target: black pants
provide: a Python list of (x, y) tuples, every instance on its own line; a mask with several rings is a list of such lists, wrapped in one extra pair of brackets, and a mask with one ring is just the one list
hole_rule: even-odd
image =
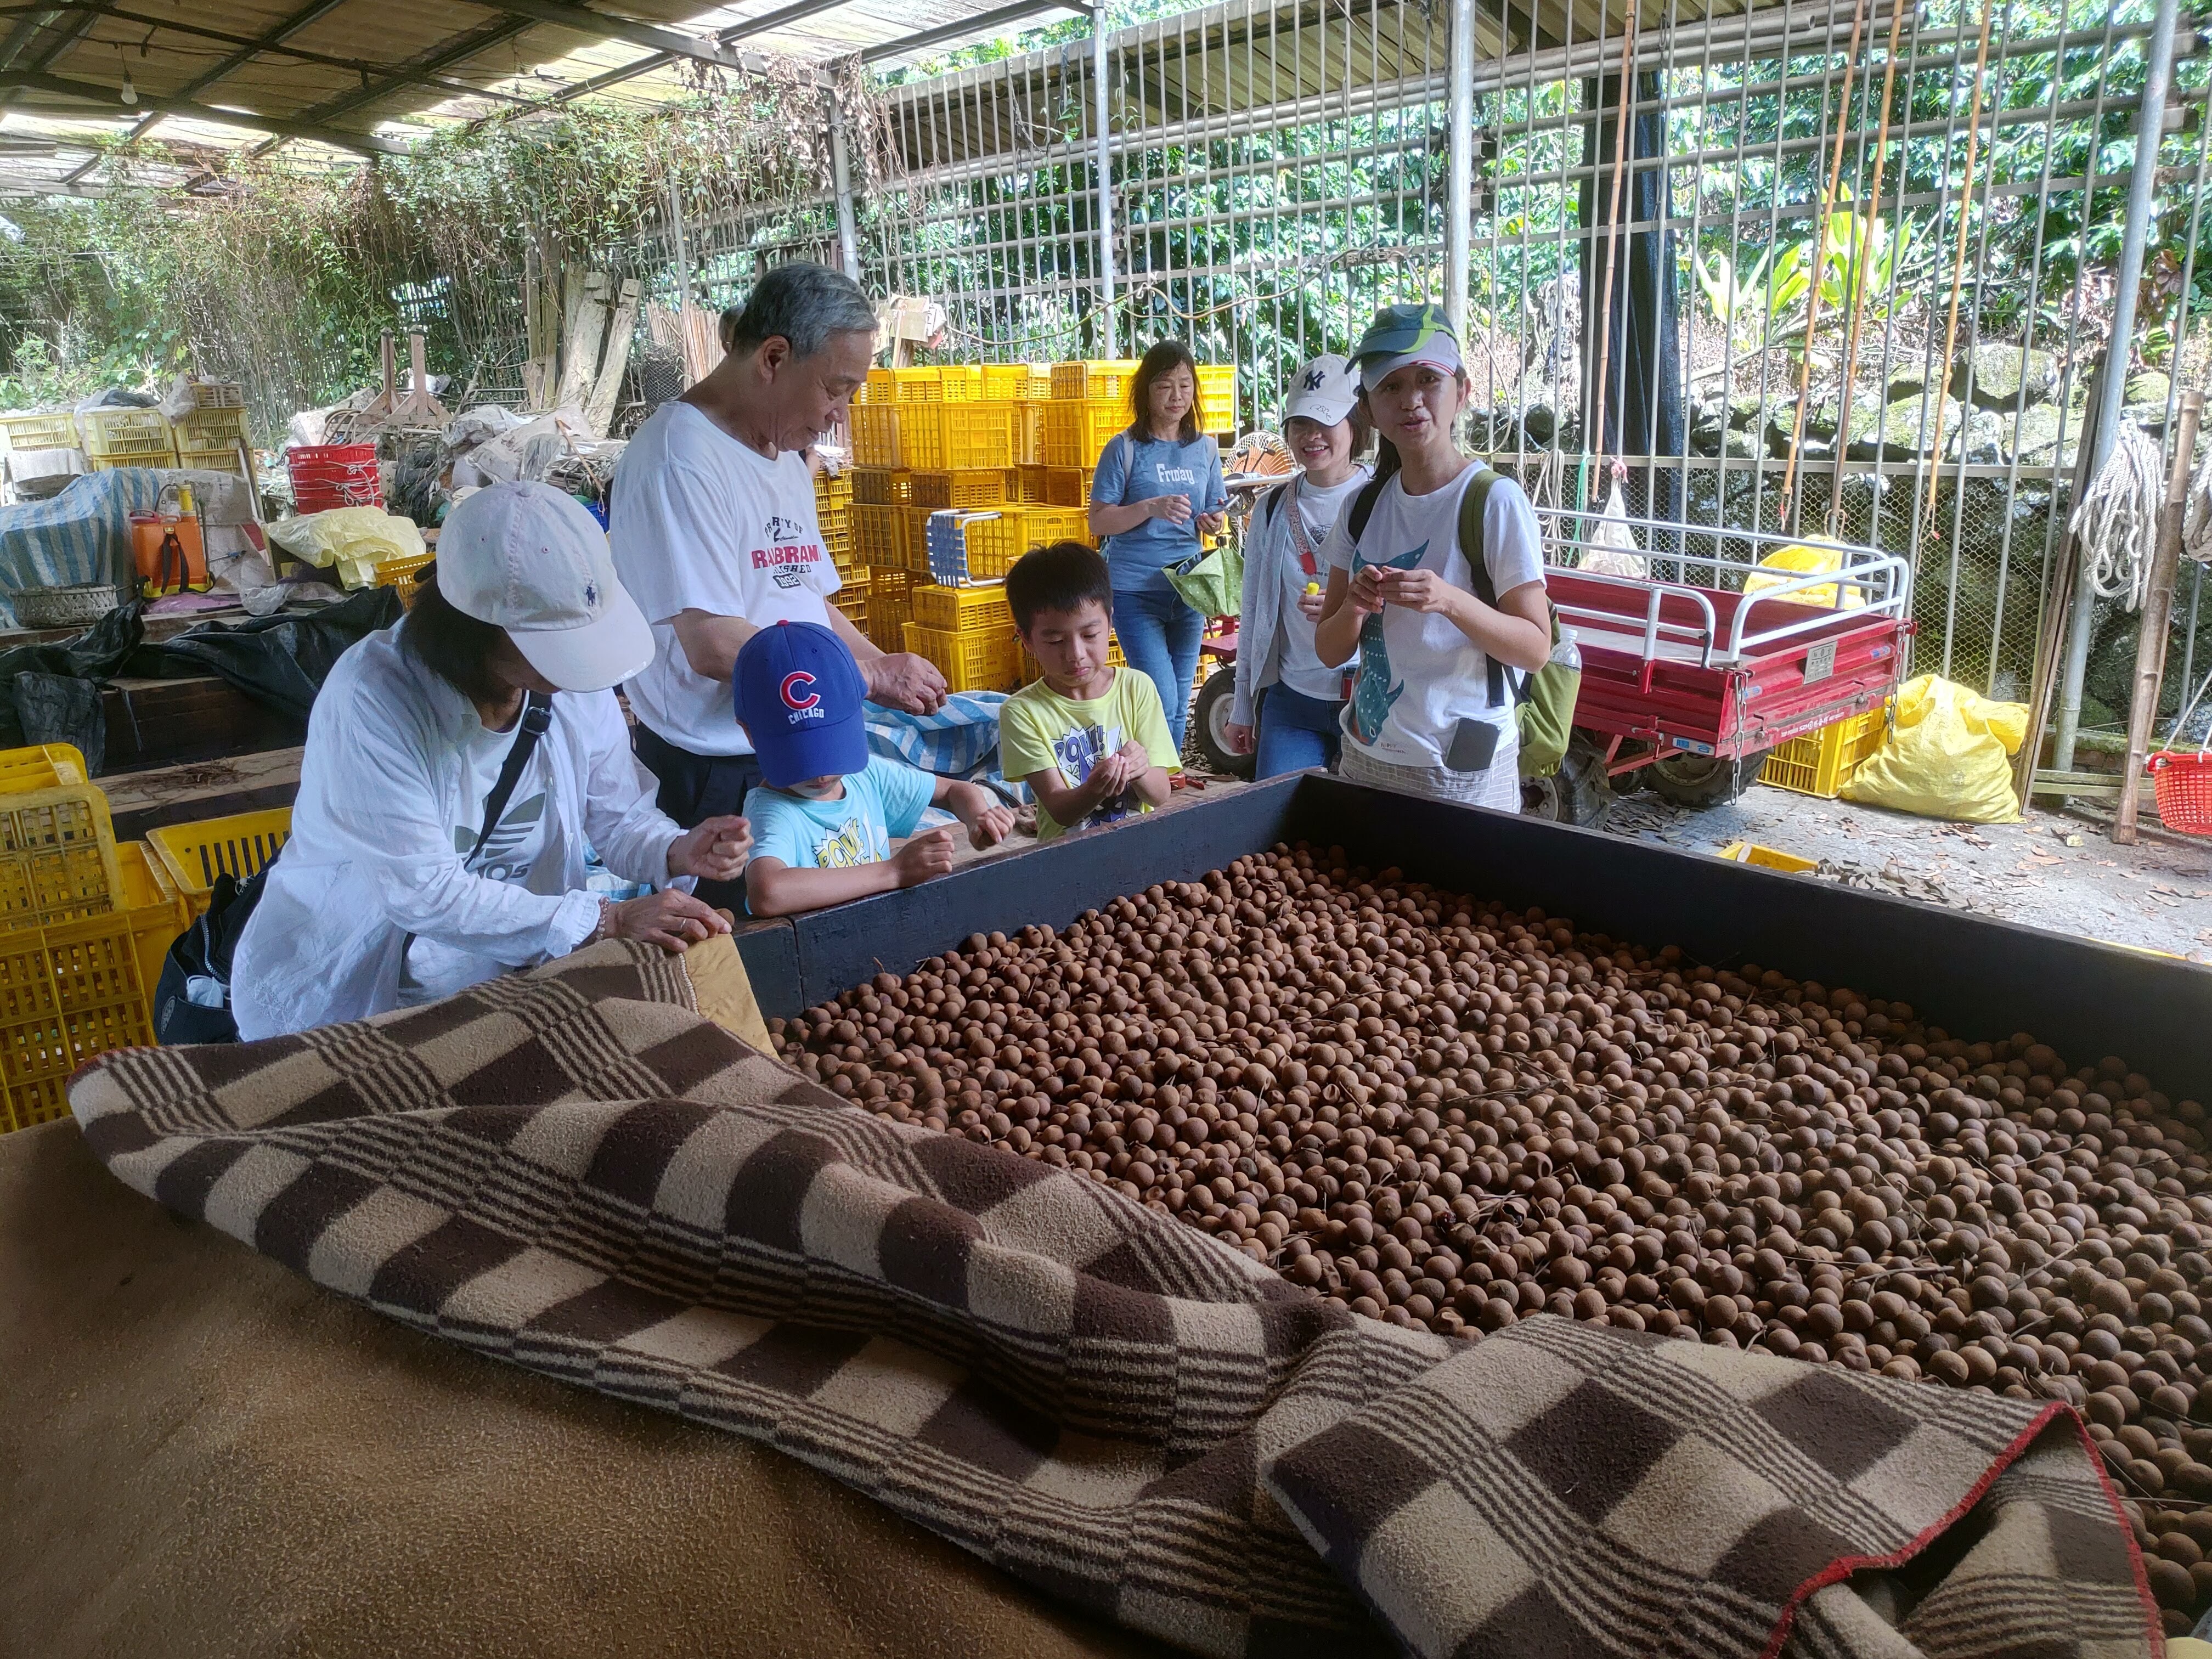
[[(691, 829), (709, 817), (742, 814), (746, 794), (763, 780), (755, 756), (701, 756), (675, 746), (641, 723), (633, 727), (633, 746), (638, 757), (659, 781), (656, 805), (680, 825)], [(696, 896), (709, 905), (729, 909), (740, 917), (748, 915), (744, 883), (700, 879), (696, 884)]]

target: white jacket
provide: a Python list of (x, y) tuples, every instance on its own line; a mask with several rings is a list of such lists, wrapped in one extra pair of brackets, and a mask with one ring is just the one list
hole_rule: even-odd
[[(1310, 640), (1315, 625), (1284, 606), (1284, 566), (1296, 556), (1290, 515), (1297, 511), (1296, 488), (1299, 475), (1271, 488), (1256, 500), (1248, 521), (1231, 721), (1247, 726), (1255, 726), (1258, 693), (1279, 680), (1285, 628), (1303, 628)], [(1342, 666), (1347, 673), (1357, 668), (1357, 651)]]
[(587, 843), (624, 880), (672, 885), (665, 859), (681, 829), (654, 805), (655, 780), (633, 757), (624, 720), (612, 691), (555, 696), (552, 720), (539, 745), (547, 773), (547, 857), (559, 860), (563, 892), (544, 896), (467, 872), (450, 830), (463, 811), (462, 738), (482, 728), (475, 706), (400, 645), (401, 623), (359, 641), (334, 665), (313, 708), (290, 840), (277, 860), (234, 954), (232, 1009), (246, 1041), (377, 1014), (397, 1006), (403, 953), (410, 934), (518, 968), (567, 954), (596, 930), (599, 899), (585, 890)]

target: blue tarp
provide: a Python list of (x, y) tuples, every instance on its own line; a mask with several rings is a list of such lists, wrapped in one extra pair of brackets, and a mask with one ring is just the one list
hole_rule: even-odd
[(868, 705), (866, 717), (872, 751), (945, 776), (989, 784), (1019, 803), (1030, 799), (1025, 785), (1007, 783), (1000, 774), (998, 753), (1000, 708), (1007, 699), (1004, 693), (963, 692), (951, 694), (937, 714), (921, 715)]
[(15, 626), (13, 596), (22, 589), (106, 582), (118, 585), (132, 580), (129, 514), (135, 510), (151, 510), (157, 505), (164, 480), (159, 471), (135, 468), (97, 472), (78, 478), (52, 500), (0, 508), (0, 623)]

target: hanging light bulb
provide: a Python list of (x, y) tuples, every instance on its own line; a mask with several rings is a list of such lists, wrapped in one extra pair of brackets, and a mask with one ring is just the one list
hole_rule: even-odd
[(120, 91), (121, 102), (127, 106), (135, 106), (138, 101), (137, 91), (130, 72), (125, 69), (123, 73)]

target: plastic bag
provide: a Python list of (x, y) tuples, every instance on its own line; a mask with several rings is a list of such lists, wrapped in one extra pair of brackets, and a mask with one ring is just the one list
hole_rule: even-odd
[(1591, 538), (1591, 546), (1583, 551), (1577, 568), (1587, 572), (1643, 580), (1649, 576), (1649, 562), (1638, 549), (1628, 520), (1621, 487), (1616, 480), (1610, 488), (1604, 511)]
[(1221, 545), (1182, 565), (1165, 568), (1163, 573), (1175, 591), (1194, 610), (1206, 617), (1236, 617), (1240, 612), (1244, 560), (1235, 544), (1224, 541)]
[(342, 507), (276, 521), (265, 527), (269, 539), (286, 553), (320, 568), (335, 568), (343, 587), (360, 588), (374, 584), (376, 566), (399, 559), (419, 559), (428, 551), (419, 527), (409, 519), (367, 506)]
[[(1747, 598), (1783, 586), (1791, 577), (1840, 570), (1848, 555), (1844, 549), (1796, 544), (1778, 550), (1759, 561), (1761, 568), (1786, 574), (1771, 576), (1748, 575), (1743, 591)], [(1854, 584), (1843, 584), (1840, 606), (1838, 599), (1838, 584), (1830, 583), (1772, 595), (1777, 600), (1825, 609), (1857, 609), (1866, 605), (1866, 591)]]
[(1956, 822), (2009, 823), (2021, 816), (2013, 786), (2011, 759), (2025, 739), (2029, 713), (2025, 704), (1990, 701), (1964, 687), (1929, 674), (1908, 682), (1896, 695), (1892, 731), (1883, 748), (1861, 766), (1840, 793), (1846, 800)]

